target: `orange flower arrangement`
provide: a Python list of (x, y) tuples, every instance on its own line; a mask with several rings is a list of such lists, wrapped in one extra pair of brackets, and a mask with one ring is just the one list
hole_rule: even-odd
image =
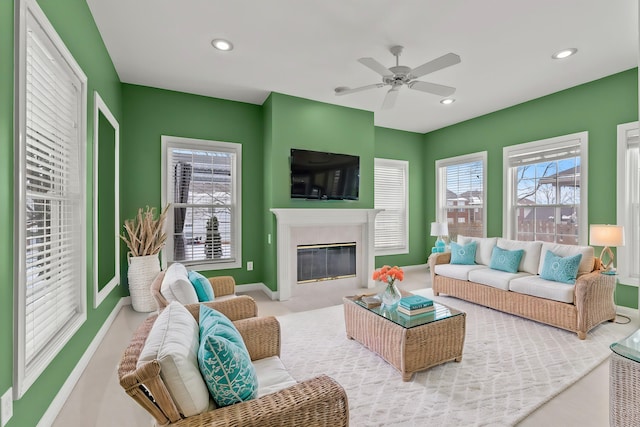
[(391, 267), (386, 265), (374, 271), (372, 279), (388, 283), (391, 286), (396, 280), (401, 281), (404, 279), (404, 272), (400, 267), (396, 266)]

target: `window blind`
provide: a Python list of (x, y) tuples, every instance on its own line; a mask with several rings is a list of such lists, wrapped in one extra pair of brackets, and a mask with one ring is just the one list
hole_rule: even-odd
[(509, 166), (514, 167), (526, 165), (548, 161), (559, 160), (564, 158), (579, 157), (580, 153), (581, 141), (578, 139), (570, 139), (563, 141), (557, 141), (553, 143), (543, 144), (533, 147), (527, 144), (522, 148), (511, 149), (508, 155), (508, 162)]
[(19, 176), (16, 189), (18, 196), (18, 278), (16, 292), (18, 298), (16, 344), (17, 395), (22, 396), (29, 387), (86, 319), (85, 286), (86, 282), (85, 235), (86, 220), (84, 146), (86, 107), (86, 78), (39, 8), (32, 2), (26, 2), (28, 11), (20, 25), (19, 71), (18, 86), (20, 142), (16, 148), (19, 159)]
[(237, 185), (238, 144), (210, 142), (210, 144), (184, 138), (162, 137), (167, 139), (166, 145), (167, 165), (166, 175), (167, 183), (166, 202), (171, 204), (173, 214), (169, 218), (169, 227), (172, 231), (167, 242), (169, 261), (181, 262), (191, 266), (206, 263), (219, 264), (239, 261), (239, 247), (237, 227), (239, 219)]
[(384, 210), (377, 214), (375, 224), (375, 248), (385, 250), (403, 250), (408, 247), (407, 212), (407, 191), (408, 181), (407, 172), (408, 166), (407, 162), (382, 159), (375, 159), (374, 182), (374, 208)]

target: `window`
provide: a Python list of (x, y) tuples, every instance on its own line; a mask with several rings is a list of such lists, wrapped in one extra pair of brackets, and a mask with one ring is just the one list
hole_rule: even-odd
[(241, 267), (241, 182), (241, 144), (162, 136), (162, 145), (163, 205), (170, 202), (171, 206), (167, 220), (167, 245), (163, 253), (165, 261), (182, 263), (195, 270), (209, 270)]
[(531, 241), (535, 240), (568, 244), (586, 244), (588, 227), (587, 216), (587, 132), (574, 134), (521, 144), (503, 148), (504, 166), (504, 204), (503, 235), (511, 239)]
[(407, 161), (376, 158), (374, 172), (374, 209), (384, 209), (376, 215), (375, 228), (375, 251), (377, 255), (405, 254), (409, 252), (408, 235), (408, 171), (409, 165)]
[(638, 261), (640, 257), (640, 143), (638, 122), (618, 125), (617, 172), (617, 223), (624, 226), (625, 234), (625, 246), (617, 248), (616, 264), (621, 283), (640, 285), (640, 265)]
[(486, 195), (484, 190), (486, 183), (485, 175), (487, 156), (487, 152), (480, 152), (436, 161), (436, 216), (437, 222), (448, 222), (449, 237), (454, 241), (458, 235), (484, 237), (486, 233), (486, 222), (485, 215)]
[(78, 329), (86, 319), (86, 214), (85, 187), (86, 103), (87, 79), (35, 1), (20, 1), (20, 20), (18, 24), (18, 67), (16, 83), (16, 152), (17, 176), (15, 189), (16, 211), (16, 252), (17, 279), (15, 283), (16, 312), (15, 355), (15, 382), (17, 399), (23, 395)]

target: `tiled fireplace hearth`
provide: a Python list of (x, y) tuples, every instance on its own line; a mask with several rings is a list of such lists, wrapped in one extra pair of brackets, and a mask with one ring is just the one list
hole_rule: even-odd
[(306, 286), (321, 285), (321, 283), (311, 284), (297, 284), (297, 252), (298, 246), (331, 244), (337, 242), (356, 242), (356, 272), (355, 277), (336, 279), (365, 288), (370, 288), (375, 286), (370, 273), (375, 269), (374, 247), (375, 216), (381, 210), (371, 209), (271, 209), (277, 220), (277, 252), (278, 300), (286, 300), (295, 294), (296, 286)]

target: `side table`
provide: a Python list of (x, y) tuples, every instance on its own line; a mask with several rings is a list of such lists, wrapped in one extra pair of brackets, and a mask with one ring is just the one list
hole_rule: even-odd
[(627, 426), (640, 426), (640, 329), (626, 338), (611, 345), (612, 355), (610, 361), (610, 380), (609, 384), (610, 392), (610, 427)]

